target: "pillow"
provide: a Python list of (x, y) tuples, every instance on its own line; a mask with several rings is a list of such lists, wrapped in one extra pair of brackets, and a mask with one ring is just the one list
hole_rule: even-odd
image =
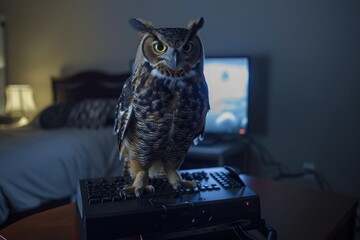
[(114, 99), (85, 99), (75, 105), (71, 110), (67, 120), (67, 126), (72, 127), (92, 129), (96, 129), (103, 128), (109, 125), (112, 125), (114, 121), (114, 115), (117, 101)]
[(48, 129), (60, 128), (66, 125), (69, 113), (74, 104), (70, 103), (59, 103), (50, 106), (44, 109), (39, 115), (39, 123), (41, 128)]

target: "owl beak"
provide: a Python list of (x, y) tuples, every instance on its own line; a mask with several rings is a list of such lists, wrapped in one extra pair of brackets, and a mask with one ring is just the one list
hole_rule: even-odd
[(176, 69), (177, 71), (179, 66), (178, 64), (179, 56), (179, 52), (175, 49), (170, 57), (169, 62), (168, 60), (169, 67), (176, 71)]

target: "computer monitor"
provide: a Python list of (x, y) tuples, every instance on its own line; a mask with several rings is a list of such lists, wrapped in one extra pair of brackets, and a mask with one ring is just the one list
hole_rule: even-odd
[(243, 135), (247, 133), (248, 127), (248, 98), (249, 76), (249, 57), (205, 57), (204, 74), (208, 85), (211, 111), (207, 115), (205, 132), (212, 134), (228, 134)]

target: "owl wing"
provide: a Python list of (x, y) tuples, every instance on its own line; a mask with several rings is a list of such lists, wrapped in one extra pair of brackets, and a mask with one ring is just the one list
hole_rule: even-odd
[(117, 135), (119, 148), (120, 150), (121, 143), (123, 139), (125, 133), (131, 121), (133, 113), (132, 102), (132, 95), (133, 97), (132, 88), (132, 82), (134, 78), (135, 77), (131, 76), (125, 82), (116, 107), (115, 116), (115, 120), (113, 133)]
[(209, 99), (208, 92), (208, 88), (204, 75), (203, 75), (200, 80), (200, 91), (201, 91), (203, 95), (204, 107), (202, 114), (202, 116), (199, 123), (197, 131), (193, 140), (193, 142), (196, 146), (198, 143), (198, 142), (203, 140), (204, 138), (205, 129), (206, 117), (207, 114), (210, 109)]

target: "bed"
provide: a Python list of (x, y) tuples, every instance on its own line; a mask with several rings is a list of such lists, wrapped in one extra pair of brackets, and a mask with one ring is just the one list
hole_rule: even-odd
[(41, 111), (30, 124), (25, 127), (14, 129), (0, 130), (0, 227), (8, 218), (10, 214), (25, 212), (51, 202), (62, 199), (70, 199), (75, 196), (78, 179), (121, 174), (122, 163), (117, 158), (116, 139), (112, 132), (112, 125), (116, 102), (128, 74), (109, 74), (98, 71), (86, 71), (67, 77), (51, 77), (54, 100), (54, 104)]

